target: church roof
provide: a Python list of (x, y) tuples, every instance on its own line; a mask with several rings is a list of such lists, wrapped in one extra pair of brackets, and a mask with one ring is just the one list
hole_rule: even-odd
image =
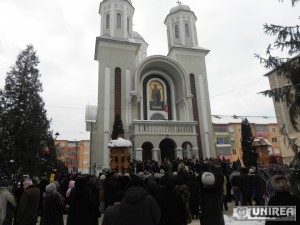
[(133, 38), (138, 38), (143, 40), (144, 42), (145, 40), (138, 32), (134, 31), (133, 31)]
[(171, 14), (181, 10), (187, 11), (191, 11), (189, 6), (180, 4), (175, 7), (171, 8), (170, 13)]
[(249, 123), (256, 124), (262, 124), (260, 125), (267, 124), (277, 124), (277, 120), (275, 117), (259, 116), (240, 116), (232, 115), (234, 116), (224, 115), (212, 115), (212, 123), (215, 124), (232, 124), (241, 123), (243, 118), (247, 118), (249, 122)]
[[(129, 2), (132, 6), (132, 4), (131, 0), (124, 0), (122, 1), (126, 1)], [(103, 0), (102, 2), (109, 1), (107, 0)]]
[(117, 140), (111, 140), (108, 145), (109, 148), (116, 148), (125, 147), (130, 148), (132, 147), (132, 143), (128, 140), (126, 140), (122, 138), (117, 138)]

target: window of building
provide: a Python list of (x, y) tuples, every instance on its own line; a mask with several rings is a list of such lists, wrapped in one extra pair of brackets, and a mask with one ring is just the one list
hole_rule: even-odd
[(84, 154), (85, 155), (89, 155), (89, 151), (84, 151), (83, 155)]
[(131, 19), (127, 18), (127, 32), (131, 31), (130, 30), (130, 20)]
[(274, 154), (280, 154), (281, 153), (280, 148), (273, 148)]
[(258, 124), (254, 126), (256, 127), (255, 128), (256, 132), (267, 132), (268, 131), (267, 126), (268, 125), (264, 125)]
[(273, 152), (272, 147), (269, 147), (268, 150), (268, 154), (273, 154)]
[(178, 25), (175, 25), (175, 38), (178, 39), (179, 37), (179, 29)]
[(190, 33), (189, 26), (188, 24), (185, 24), (185, 31), (186, 37), (190, 37)]
[(277, 143), (277, 141), (278, 143), (277, 138), (272, 138), (272, 142), (275, 143)]
[(214, 132), (228, 132), (228, 130), (226, 126), (213, 126)]
[(232, 149), (232, 155), (237, 155), (237, 150), (236, 149)]
[(276, 131), (276, 128), (272, 128), (269, 130), (273, 133), (277, 132)]
[(235, 139), (231, 139), (230, 142), (231, 144), (235, 144)]
[(230, 148), (231, 147), (217, 147), (217, 154), (218, 156), (227, 155), (231, 155)]
[(109, 29), (110, 25), (110, 16), (108, 13), (106, 16), (106, 29)]
[(121, 15), (120, 13), (117, 13), (117, 28), (121, 28), (121, 22), (122, 24)]

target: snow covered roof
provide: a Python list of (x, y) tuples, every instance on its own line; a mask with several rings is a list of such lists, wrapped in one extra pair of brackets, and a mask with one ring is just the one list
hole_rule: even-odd
[(261, 137), (254, 139), (253, 145), (256, 146), (262, 146), (263, 145), (272, 146), (272, 144), (268, 141), (269, 140)]
[(232, 124), (241, 123), (244, 118), (248, 118), (247, 119), (250, 124), (277, 124), (277, 120), (275, 117), (259, 116), (240, 116), (234, 115), (230, 116), (224, 115), (212, 115), (212, 123), (215, 124)]
[(123, 147), (132, 148), (132, 143), (128, 140), (126, 140), (122, 138), (118, 138), (115, 140), (111, 140), (108, 145), (108, 148), (118, 148)]

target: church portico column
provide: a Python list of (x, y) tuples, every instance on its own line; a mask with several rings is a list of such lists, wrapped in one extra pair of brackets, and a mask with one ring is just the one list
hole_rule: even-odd
[(142, 153), (143, 149), (141, 148), (136, 148), (135, 151), (135, 160), (138, 161), (142, 161)]
[(199, 159), (199, 148), (197, 147), (195, 147), (191, 149), (191, 158), (193, 161), (197, 159)]
[(159, 159), (160, 149), (158, 148), (153, 148), (152, 151), (152, 160), (159, 161)]
[(183, 148), (181, 147), (177, 147), (179, 148), (175, 148), (175, 154), (176, 158), (183, 159)]

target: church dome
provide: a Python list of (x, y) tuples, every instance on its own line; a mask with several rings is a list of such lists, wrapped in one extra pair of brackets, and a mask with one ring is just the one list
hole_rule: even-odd
[(174, 7), (170, 10), (170, 14), (174, 13), (181, 10), (186, 11), (191, 11), (189, 6), (180, 4), (178, 5), (175, 7)]
[[(122, 1), (126, 1), (132, 5), (132, 4), (131, 0), (124, 0)], [(109, 1), (107, 0), (103, 0), (102, 2)]]

